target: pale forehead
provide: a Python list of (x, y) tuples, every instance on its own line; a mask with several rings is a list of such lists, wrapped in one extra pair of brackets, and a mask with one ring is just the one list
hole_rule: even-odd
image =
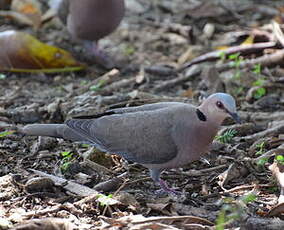
[(212, 99), (221, 101), (225, 106), (226, 108), (234, 111), (235, 109), (236, 111), (236, 104), (234, 99), (231, 95), (224, 93), (215, 93), (217, 94), (213, 94), (207, 99)]

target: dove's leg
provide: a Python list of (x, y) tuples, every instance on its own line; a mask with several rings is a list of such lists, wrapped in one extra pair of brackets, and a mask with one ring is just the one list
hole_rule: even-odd
[(160, 175), (162, 171), (163, 170), (157, 169), (150, 169), (150, 175), (153, 180), (160, 185), (161, 189), (157, 190), (156, 193), (158, 194), (162, 194), (167, 193), (168, 195), (168, 193), (176, 195), (180, 194), (180, 192), (176, 191), (173, 189), (169, 187), (168, 186), (166, 182), (164, 180), (160, 179)]
[(104, 51), (99, 48), (98, 43), (99, 42), (95, 42), (85, 41), (84, 44), (86, 51), (87, 52), (86, 55), (89, 60), (107, 69), (110, 69), (114, 67), (115, 65), (114, 63), (108, 55)]
[(181, 194), (181, 192), (175, 190), (169, 187), (168, 186), (166, 182), (164, 180), (160, 179), (159, 182), (159, 186), (160, 184), (161, 189), (157, 191), (159, 192), (159, 191), (168, 193), (172, 194), (177, 195)]

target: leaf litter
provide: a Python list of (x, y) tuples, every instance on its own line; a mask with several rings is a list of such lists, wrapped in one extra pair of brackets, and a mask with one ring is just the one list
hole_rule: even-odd
[[(251, 1), (241, 4), (233, 1), (207, 3), (203, 1), (190, 2), (184, 0), (151, 2), (143, 0), (131, 0), (137, 4), (129, 4), (124, 22), (116, 32), (102, 42), (112, 55), (119, 57), (121, 64), (117, 70), (106, 71), (90, 64), (85, 72), (73, 73), (54, 72), (47, 76), (44, 71), (17, 73), (11, 72), (17, 65), (5, 66), (8, 70), (0, 80), (0, 184), (0, 218), (1, 227), (20, 229), (24, 226), (49, 226), (53, 229), (99, 229), (213, 229), (215, 224), (216, 229), (274, 229), (283, 226), (282, 173), (284, 104), (283, 89), (283, 19), (282, 2), (258, 3)], [(116, 156), (99, 155), (91, 146), (66, 142), (61, 140), (51, 141), (44, 138), (21, 137), (14, 131), (26, 123), (58, 123), (75, 116), (93, 117), (109, 108), (138, 105), (162, 101), (176, 101), (200, 103), (200, 99), (219, 90), (230, 92), (236, 98), (243, 124), (235, 125), (228, 120), (218, 134), (223, 143), (216, 142), (206, 159), (194, 162), (180, 169), (166, 171), (163, 175), (173, 186), (181, 188), (183, 195), (179, 197), (157, 197), (154, 193), (155, 187), (143, 167), (123, 160)], [(53, 18), (38, 26), (37, 39), (69, 51), (81, 62), (82, 48), (61, 32), (62, 26)], [(7, 16), (0, 18), (3, 31), (8, 27), (23, 34), (29, 29), (21, 27), (19, 22)], [(99, 184), (105, 192), (100, 196), (93, 187)], [(62, 163), (68, 168), (68, 175), (62, 171)], [(45, 179), (30, 180), (37, 175)], [(63, 152), (73, 154), (67, 159)], [(215, 50), (222, 45), (225, 50)], [(49, 54), (50, 61), (54, 61), (53, 56)], [(137, 16), (137, 11), (145, 13)], [(42, 63), (39, 69), (44, 70)], [(45, 187), (53, 187), (50, 191)]]

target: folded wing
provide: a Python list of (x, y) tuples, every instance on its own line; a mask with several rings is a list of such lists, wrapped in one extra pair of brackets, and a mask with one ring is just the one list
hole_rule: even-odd
[(80, 135), (84, 140), (93, 144), (100, 149), (107, 152), (120, 155), (126, 159), (132, 161), (142, 164), (161, 164), (169, 161), (177, 155), (177, 147), (172, 137), (173, 123), (173, 112), (172, 110), (165, 108), (154, 110), (117, 114), (101, 117), (97, 119), (73, 119), (66, 122), (69, 127)]

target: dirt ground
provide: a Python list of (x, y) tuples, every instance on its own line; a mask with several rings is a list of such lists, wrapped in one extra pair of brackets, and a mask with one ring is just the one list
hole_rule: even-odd
[[(281, 192), (284, 178), (282, 174), (284, 143), (284, 35), (277, 31), (277, 26), (284, 31), (284, 1), (247, 1), (163, 0), (128, 0), (125, 18), (119, 28), (110, 36), (100, 41), (100, 46), (117, 62), (117, 69), (106, 70), (87, 61), (88, 68), (81, 72), (41, 74), (3, 72), (0, 76), (0, 150), (0, 229), (198, 229), (284, 229), (284, 223), (281, 219), (283, 210)], [(139, 105), (161, 101), (178, 101), (198, 104), (206, 97), (215, 92), (227, 92), (235, 97), (243, 124), (234, 124), (232, 120), (226, 120), (216, 139), (213, 150), (198, 161), (189, 164), (182, 168), (165, 171), (161, 177), (183, 195), (156, 195), (157, 186), (151, 181), (147, 169), (119, 157), (101, 153), (89, 145), (79, 144), (53, 138), (24, 137), (17, 132), (5, 134), (9, 131), (33, 123), (62, 123), (68, 118), (94, 115), (110, 108)], [(82, 46), (71, 40), (66, 30), (56, 17), (43, 24), (37, 32), (8, 18), (0, 17), (0, 31), (14, 29), (34, 34), (39, 40), (69, 50), (78, 60), (85, 62)], [(244, 50), (240, 46), (245, 44), (248, 48)], [(257, 44), (265, 44), (261, 49)]]

